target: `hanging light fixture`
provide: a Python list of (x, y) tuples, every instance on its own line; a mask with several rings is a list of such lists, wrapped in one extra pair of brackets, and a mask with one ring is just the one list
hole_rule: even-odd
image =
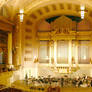
[(20, 17), (20, 22), (23, 22), (24, 12), (23, 8), (22, 10), (21, 8), (19, 12), (21, 13), (19, 13)]
[(80, 7), (81, 11), (81, 19), (84, 19), (85, 13), (85, 6), (83, 5)]
[(81, 15), (81, 19), (84, 19), (85, 15), (86, 12), (87, 14), (87, 11), (84, 5), (81, 5), (80, 10)]

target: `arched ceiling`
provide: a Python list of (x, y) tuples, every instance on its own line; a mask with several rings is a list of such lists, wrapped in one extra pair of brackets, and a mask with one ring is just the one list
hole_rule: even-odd
[[(7, 14), (7, 16), (11, 19), (13, 19), (17, 12), (18, 14), (19, 10), (20, 9), (24, 9), (24, 11), (27, 15), (31, 16), (31, 14), (34, 19), (36, 16), (40, 18), (46, 17), (46, 16), (50, 16), (52, 12), (54, 13), (51, 15), (57, 14), (55, 13), (60, 14), (60, 8), (64, 8), (61, 10), (63, 10), (62, 12), (63, 14), (67, 14), (70, 15), (74, 13), (75, 16), (80, 16), (76, 13), (71, 11), (74, 11), (79, 12), (76, 10), (80, 9), (80, 5), (85, 5), (89, 11), (90, 14), (90, 11), (92, 16), (91, 8), (92, 10), (92, 0), (0, 0), (0, 8), (2, 9), (4, 6), (6, 13), (3, 14)], [(71, 9), (70, 10), (70, 11), (67, 10)], [(55, 12), (53, 12), (54, 10)], [(49, 11), (49, 15), (48, 13)], [(42, 16), (43, 14), (43, 17)]]

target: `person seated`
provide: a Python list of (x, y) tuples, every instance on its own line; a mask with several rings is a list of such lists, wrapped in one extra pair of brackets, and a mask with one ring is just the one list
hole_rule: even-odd
[(47, 92), (60, 92), (60, 87), (58, 86), (54, 87), (56, 86), (49, 86), (47, 90)]
[(81, 79), (78, 84), (78, 87), (81, 87), (79, 86), (83, 84), (82, 80)]
[(92, 86), (92, 81), (91, 79), (90, 86), (91, 88)]

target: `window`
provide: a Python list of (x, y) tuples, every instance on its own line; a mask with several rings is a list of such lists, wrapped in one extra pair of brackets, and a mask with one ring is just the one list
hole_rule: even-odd
[(79, 41), (78, 56), (79, 62), (79, 64), (89, 64), (90, 63), (89, 58), (89, 42), (91, 41)]
[(57, 63), (62, 63), (67, 64), (68, 62), (68, 41), (58, 41), (57, 44)]
[(49, 63), (49, 41), (40, 41), (39, 54), (38, 58), (40, 63)]

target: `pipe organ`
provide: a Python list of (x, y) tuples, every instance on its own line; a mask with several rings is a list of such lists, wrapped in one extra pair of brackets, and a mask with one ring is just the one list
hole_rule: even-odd
[[(39, 51), (38, 59), (39, 63), (46, 64), (53, 64), (51, 65), (55, 64), (57, 66), (59, 65), (64, 66), (64, 65), (69, 67), (70, 68), (74, 66), (77, 66), (81, 64), (90, 64), (91, 62), (91, 48), (92, 50), (91, 44), (91, 40), (92, 38), (90, 36), (92, 32), (88, 20), (84, 19), (77, 23), (76, 21), (73, 21), (69, 18), (65, 16), (62, 16), (58, 18), (51, 23), (50, 22), (51, 30), (48, 31), (40, 30), (38, 28), (37, 35), (39, 39), (39, 43), (40, 43), (38, 47)], [(87, 24), (84, 30), (83, 26), (85, 27), (85, 23)], [(86, 29), (87, 30), (88, 28), (88, 31), (85, 31), (85, 30)], [(42, 59), (41, 63), (39, 60), (41, 60)]]

